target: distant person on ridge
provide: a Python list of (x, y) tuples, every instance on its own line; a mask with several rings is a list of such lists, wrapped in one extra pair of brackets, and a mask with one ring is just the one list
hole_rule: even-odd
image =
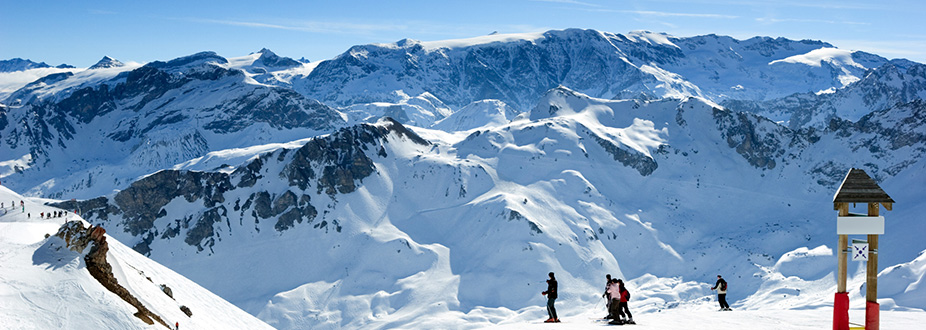
[(546, 295), (548, 299), (547, 306), (547, 310), (549, 315), (549, 319), (545, 320), (544, 323), (549, 323), (560, 322), (560, 320), (558, 319), (554, 305), (555, 300), (558, 296), (558, 284), (554, 276), (553, 272), (548, 273), (549, 277), (547, 281), (548, 286), (547, 290), (542, 292), (542, 295)]
[(718, 301), (720, 305), (722, 311), (733, 311), (727, 303), (725, 298), (727, 290), (727, 282), (719, 274), (717, 277), (718, 279), (714, 287), (710, 289), (713, 290), (718, 289)]

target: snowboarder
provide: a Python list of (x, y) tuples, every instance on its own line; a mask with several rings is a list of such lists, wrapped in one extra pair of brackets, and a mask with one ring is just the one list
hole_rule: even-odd
[(725, 298), (727, 290), (727, 282), (723, 279), (721, 275), (717, 275), (718, 279), (714, 287), (710, 289), (713, 290), (718, 289), (718, 301), (720, 305), (722, 311), (730, 311), (732, 310), (727, 303)]
[[(620, 296), (618, 305), (617, 309), (619, 318), (623, 319), (622, 323), (627, 324), (636, 324), (633, 320), (628, 306), (628, 302), (630, 298), (630, 294), (626, 287), (621, 279), (617, 280), (618, 287), (618, 291)], [(626, 313), (626, 319), (623, 318)]]
[(610, 274), (606, 274), (606, 283), (605, 290), (602, 296), (606, 301), (606, 310), (608, 311), (608, 315), (604, 318), (607, 319), (611, 319), (612, 317), (611, 313), (610, 312), (610, 306), (611, 298), (608, 290), (612, 279)]
[(542, 295), (546, 295), (548, 299), (547, 306), (548, 313), (549, 315), (549, 319), (545, 320), (544, 323), (549, 323), (560, 322), (560, 320), (558, 319), (554, 305), (555, 300), (558, 296), (558, 284), (554, 276), (553, 272), (548, 273), (549, 277), (547, 281), (548, 286), (547, 290), (542, 292)]

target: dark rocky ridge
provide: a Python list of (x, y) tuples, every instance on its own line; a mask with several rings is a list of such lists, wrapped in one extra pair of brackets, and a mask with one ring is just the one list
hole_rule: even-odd
[[(424, 146), (430, 144), (394, 120), (387, 118), (375, 125), (364, 124), (342, 129), (328, 136), (314, 139), (296, 150), (282, 149), (264, 154), (240, 166), (233, 173), (174, 170), (164, 170), (142, 178), (110, 198), (105, 196), (83, 201), (69, 201), (53, 204), (57, 207), (82, 210), (86, 219), (95, 223), (118, 221), (125, 232), (139, 240), (132, 248), (143, 254), (150, 254), (153, 240), (175, 237), (185, 232), (183, 241), (201, 251), (213, 247), (217, 238), (214, 226), (251, 219), (256, 223), (269, 219), (274, 222), (274, 229), (281, 232), (303, 223), (312, 223), (319, 211), (312, 203), (313, 195), (334, 196), (354, 192), (363, 179), (375, 172), (372, 157), (387, 157), (383, 144), (389, 136), (405, 139)], [(192, 214), (168, 214), (165, 206), (181, 196), (183, 202), (196, 205), (199, 210)], [(288, 183), (288, 188), (280, 191), (256, 190), (252, 188), (259, 182), (273, 181), (278, 179)], [(270, 163), (282, 165), (279, 173), (267, 173)], [(243, 199), (230, 200), (227, 196), (232, 194), (248, 196)], [(163, 218), (169, 221), (156, 228), (155, 223)], [(340, 223), (333, 222), (335, 230), (340, 231)], [(315, 227), (327, 229), (328, 222)]]
[(64, 224), (55, 235), (65, 241), (68, 248), (81, 254), (89, 245), (90, 249), (83, 258), (88, 271), (101, 285), (137, 309), (135, 316), (147, 324), (152, 325), (156, 322), (169, 329), (169, 325), (145, 306), (124, 287), (119, 284), (112, 272), (112, 267), (107, 260), (107, 253), (109, 249), (105, 234), (106, 232), (102, 227), (94, 226), (84, 228), (81, 221), (71, 221)]

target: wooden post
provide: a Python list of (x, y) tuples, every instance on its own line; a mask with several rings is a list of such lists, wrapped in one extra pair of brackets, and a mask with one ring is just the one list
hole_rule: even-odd
[[(837, 279), (837, 292), (842, 293), (847, 292), (847, 254), (846, 250), (848, 247), (848, 235), (838, 235), (837, 256), (838, 260)], [(839, 216), (849, 216), (849, 207), (848, 203), (838, 203), (837, 207), (839, 211)]]
[[(878, 264), (878, 241), (879, 235), (868, 235), (869, 254), (867, 264), (867, 281), (866, 300), (872, 302), (877, 302), (877, 286)], [(868, 216), (873, 217), (879, 216), (879, 203), (868, 203)]]
[[(878, 265), (878, 241), (879, 235), (875, 234), (868, 234), (869, 252), (866, 275), (866, 311), (865, 330), (880, 330), (879, 304), (877, 302), (877, 287)], [(875, 217), (879, 215), (879, 203), (868, 203), (868, 216)]]

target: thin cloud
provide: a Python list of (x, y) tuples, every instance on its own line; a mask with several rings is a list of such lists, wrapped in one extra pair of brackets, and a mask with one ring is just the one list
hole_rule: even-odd
[(179, 20), (187, 21), (196, 23), (213, 24), (243, 27), (274, 29), (318, 33), (366, 34), (384, 30), (393, 31), (406, 31), (410, 29), (407, 25), (399, 24), (364, 24), (350, 23), (307, 21), (291, 22), (287, 24), (279, 24), (251, 21), (225, 20), (201, 18), (179, 18)]
[(718, 14), (686, 13), (668, 12), (660, 11), (634, 10), (601, 9), (595, 9), (590, 11), (618, 13), (633, 14), (646, 16), (665, 17), (682, 17), (701, 18), (724, 19), (734, 19), (739, 18), (739, 16)]
[(271, 29), (322, 34), (339, 34), (362, 35), (370, 37), (383, 36), (391, 34), (400, 34), (406, 37), (416, 36), (435, 36), (439, 38), (461, 38), (482, 35), (494, 31), (498, 31), (502, 33), (517, 33), (543, 31), (552, 29), (528, 25), (504, 25), (500, 26), (445, 24), (426, 21), (405, 21), (400, 24), (384, 23), (380, 24), (362, 23), (316, 21), (283, 20), (273, 23), (267, 23), (258, 21), (240, 20), (228, 20), (185, 17), (187, 18), (167, 18), (170, 19), (205, 24), (223, 25), (259, 29)]
[(825, 20), (815, 19), (802, 19), (786, 18), (782, 19), (778, 18), (756, 18), (756, 21), (763, 23), (786, 23), (790, 22), (809, 23), (837, 24), (842, 25), (872, 25), (866, 22), (842, 21)]

